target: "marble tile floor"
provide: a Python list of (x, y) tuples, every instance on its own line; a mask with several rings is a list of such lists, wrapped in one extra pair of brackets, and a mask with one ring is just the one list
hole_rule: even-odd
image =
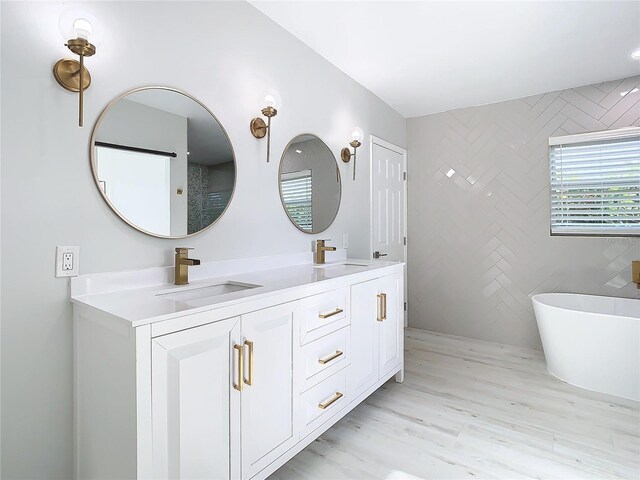
[(547, 373), (542, 351), (457, 337), (409, 328), (406, 332), (406, 379), (402, 385), (390, 381), (271, 476), (269, 480), (312, 480), (363, 479), (395, 480), (484, 478), (602, 479), (615, 478), (640, 480), (640, 403), (581, 389), (559, 381)]

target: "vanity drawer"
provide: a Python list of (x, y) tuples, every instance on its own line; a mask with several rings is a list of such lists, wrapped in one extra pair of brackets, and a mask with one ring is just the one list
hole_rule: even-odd
[(325, 335), (350, 324), (349, 305), (349, 288), (343, 288), (310, 297), (305, 298), (300, 301), (295, 313), (296, 319), (301, 329), (301, 345), (304, 345)]
[(324, 380), (350, 363), (350, 325), (307, 344), (301, 347), (300, 369), (299, 367), (301, 391), (304, 391)]
[(299, 423), (301, 427), (301, 438), (308, 434), (343, 408), (348, 402), (346, 388), (346, 369), (343, 369), (301, 395), (299, 413), (300, 414)]

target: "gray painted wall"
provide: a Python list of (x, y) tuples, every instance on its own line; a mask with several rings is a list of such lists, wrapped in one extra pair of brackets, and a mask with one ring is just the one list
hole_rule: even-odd
[[(348, 143), (354, 125), (404, 147), (406, 121), (391, 108), (245, 2), (101, 2), (81, 4), (99, 19), (105, 35), (96, 55), (86, 60), (94, 80), (85, 97), (85, 128), (77, 127), (77, 97), (58, 86), (50, 71), (56, 60), (70, 55), (58, 30), (58, 18), (74, 2), (1, 2), (1, 82), (2, 306), (1, 357), (2, 405), (2, 477), (69, 479), (72, 474), (72, 327), (67, 279), (54, 279), (55, 245), (80, 245), (81, 274), (171, 265), (174, 246), (195, 246), (194, 257), (206, 261), (310, 250), (313, 238), (293, 228), (281, 206), (278, 190), (278, 159), (289, 140), (300, 133), (313, 132), (322, 138), (336, 154)], [(185, 241), (158, 240), (129, 228), (108, 209), (93, 181), (87, 152), (91, 128), (103, 106), (127, 89), (146, 85), (165, 85), (179, 88), (197, 97), (214, 112), (229, 134), (238, 162), (237, 190), (227, 212), (214, 227)], [(340, 165), (343, 181), (342, 206), (335, 223), (322, 237), (340, 239), (343, 233), (350, 234), (350, 253), (356, 257), (368, 254), (369, 215), (352, 215), (368, 209), (368, 162), (358, 163), (358, 181), (350, 181), (352, 164)], [(260, 112), (262, 98), (269, 87), (280, 91), (284, 103), (272, 123), (272, 162), (265, 163), (266, 140), (258, 141), (249, 134), (249, 121)], [(368, 158), (368, 141), (358, 151), (359, 158)]]
[[(640, 76), (494, 104), (469, 108), (409, 119), (407, 126), (409, 158), (408, 281), (409, 322), (412, 326), (442, 332), (510, 344), (537, 347), (540, 342), (529, 294), (544, 292), (570, 292), (640, 298), (639, 292), (631, 281), (630, 266), (632, 260), (640, 258), (640, 238), (589, 238), (549, 237), (548, 137), (640, 125), (640, 92), (620, 95), (640, 85)], [(456, 172), (449, 178), (446, 174), (451, 168)]]

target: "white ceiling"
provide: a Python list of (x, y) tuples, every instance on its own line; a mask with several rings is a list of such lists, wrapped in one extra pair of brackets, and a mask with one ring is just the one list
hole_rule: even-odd
[(542, 1), (538, 2), (350, 1), (273, 1), (249, 0), (253, 5), (406, 117), (411, 117), (463, 107), (491, 103), (640, 74), (640, 61), (631, 59), (630, 53), (640, 46), (640, 1)]

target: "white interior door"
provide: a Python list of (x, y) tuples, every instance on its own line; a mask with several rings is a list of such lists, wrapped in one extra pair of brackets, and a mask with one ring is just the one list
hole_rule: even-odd
[(381, 145), (374, 139), (371, 146), (372, 178), (372, 256), (385, 260), (398, 261), (405, 261), (406, 210), (405, 169), (406, 154), (391, 149)]
[[(407, 182), (406, 178), (407, 166), (407, 150), (372, 136), (370, 145), (371, 163), (371, 258), (383, 260), (406, 262), (407, 242), (406, 236), (407, 228)], [(406, 267), (405, 267), (403, 300), (401, 304), (405, 311), (404, 323), (407, 324), (406, 311)]]

